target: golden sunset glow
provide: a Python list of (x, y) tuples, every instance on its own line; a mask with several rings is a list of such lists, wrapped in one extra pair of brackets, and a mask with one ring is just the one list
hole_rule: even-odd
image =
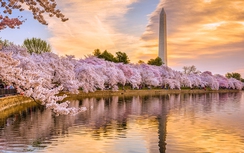
[[(55, 144), (55, 142), (50, 146), (44, 149), (46, 153), (59, 152), (82, 152), (82, 150), (86, 152), (94, 152), (94, 150), (97, 152), (107, 152), (107, 151), (115, 153), (122, 152), (128, 152), (128, 150), (137, 150), (140, 152), (151, 152), (158, 153), (158, 124), (155, 119), (145, 119), (135, 118), (128, 121), (125, 131), (121, 130), (121, 131), (115, 128), (109, 128), (104, 130), (104, 128), (100, 128), (96, 130), (89, 127), (78, 127), (80, 128), (73, 127), (69, 129), (70, 133), (76, 133), (69, 137), (58, 138)], [(117, 122), (113, 122), (111, 126), (116, 126)], [(120, 147), (125, 146), (127, 147)]]
[[(242, 137), (238, 135), (240, 131), (233, 130), (229, 125), (228, 122), (224, 122), (226, 124), (220, 124), (223, 123), (216, 124), (207, 120), (202, 119), (198, 120), (192, 120), (189, 113), (188, 120), (184, 119), (179, 119), (178, 115), (174, 116), (170, 116), (168, 119), (167, 129), (168, 129), (167, 139), (174, 143), (176, 149), (178, 143), (182, 145), (178, 147), (182, 149), (180, 152), (183, 152), (183, 150), (193, 152), (219, 152), (224, 153), (233, 152), (242, 152), (244, 148), (243, 146)], [(175, 152), (174, 148), (169, 147), (167, 152)], [(173, 121), (177, 119), (177, 122)], [(219, 123), (220, 121), (215, 120)]]
[[(199, 1), (195, 0), (186, 2), (181, 0), (175, 1), (165, 1), (161, 1), (156, 10), (151, 14), (148, 26), (142, 37), (145, 43), (155, 42), (155, 47), (151, 47), (152, 52), (157, 49), (157, 41), (154, 39), (157, 38), (158, 22), (158, 15), (160, 10), (164, 5), (167, 16), (168, 36), (168, 47), (169, 65), (173, 67), (182, 67), (182, 65), (196, 65), (201, 70), (207, 70), (207, 64), (210, 71), (217, 72), (216, 69), (223, 69), (220, 67), (234, 65), (236, 66), (235, 70), (243, 74), (244, 70), (244, 63), (240, 57), (244, 52), (244, 28), (243, 24), (244, 18), (243, 14), (244, 10), (242, 6), (244, 5), (244, 1), (240, 1), (236, 0), (232, 1), (224, 0), (225, 1), (215, 0), (207, 0)], [(234, 64), (237, 59), (240, 64)], [(230, 71), (228, 68), (226, 71)], [(156, 57), (157, 52), (155, 52)]]
[[(236, 72), (241, 73), (244, 77), (244, 64), (243, 60), (244, 48), (244, 1), (236, 0), (191, 0), (189, 1), (181, 0), (103, 0), (69, 0), (65, 1), (58, 1), (58, 6), (69, 19), (67, 22), (63, 23), (55, 18), (47, 18), (49, 25), (46, 27), (44, 33), (42, 28), (37, 29), (38, 24), (31, 23), (27, 25), (32, 19), (25, 23), (27, 27), (23, 27), (18, 31), (14, 31), (12, 35), (16, 35), (28, 37), (45, 37), (51, 44), (53, 51), (59, 55), (75, 55), (76, 58), (83, 58), (87, 55), (92, 54), (94, 49), (107, 50), (113, 54), (118, 51), (126, 52), (129, 57), (131, 62), (136, 63), (140, 60), (147, 61), (158, 56), (158, 46), (159, 14), (163, 6), (166, 13), (167, 21), (167, 38), (168, 60), (168, 66), (177, 70), (182, 70), (183, 66), (195, 65), (201, 71), (210, 71), (214, 73), (225, 74), (228, 72)], [(15, 37), (8, 37), (12, 34), (7, 30), (6, 35), (3, 31), (3, 38), (16, 39)], [(21, 30), (25, 30), (24, 35), (22, 33), (18, 34)], [(33, 31), (28, 27), (32, 27)]]
[[(115, 1), (107, 0), (104, 2), (94, 0), (90, 1), (83, 0), (82, 2), (72, 0), (68, 2), (62, 2), (63, 7), (70, 4), (70, 7), (64, 7), (65, 14), (70, 17), (70, 21), (63, 24), (61, 24), (53, 19), (50, 20), (51, 24), (48, 27), (53, 34), (50, 41), (55, 50), (61, 55), (68, 54), (73, 54), (77, 57), (83, 57), (86, 55), (91, 54), (94, 49), (98, 48), (102, 50), (106, 49), (111, 52), (123, 51), (128, 54), (132, 62), (136, 62), (140, 59), (146, 61), (157, 56), (158, 52), (158, 16), (162, 7), (164, 7), (167, 15), (168, 49), (169, 66), (175, 68), (181, 69), (185, 65), (194, 65), (201, 70), (211, 70), (215, 73), (220, 73), (224, 71), (235, 71), (244, 73), (243, 64), (235, 64), (236, 59), (241, 62), (240, 56), (244, 53), (244, 19), (243, 15), (244, 11), (244, 2), (236, 0), (233, 1), (223, 0), (181, 1), (183, 0), (171, 1), (163, 0), (158, 4), (156, 9), (148, 17), (148, 24), (144, 28), (145, 31), (140, 35), (133, 33), (125, 33), (118, 27), (126, 21), (126, 15), (132, 7), (129, 6), (140, 1), (130, 0), (125, 1), (119, 0)], [(234, 68), (221, 68), (229, 62), (233, 62)], [(219, 63), (219, 65), (206, 67), (205, 61), (212, 63)]]

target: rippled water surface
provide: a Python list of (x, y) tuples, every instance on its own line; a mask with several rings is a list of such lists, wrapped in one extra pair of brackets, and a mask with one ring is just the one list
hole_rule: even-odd
[(18, 111), (13, 114), (9, 114), (8, 117), (0, 118), (0, 153), (25, 152), (64, 153), (162, 153), (167, 152), (172, 153), (177, 152), (181, 153), (214, 152), (228, 153), (233, 152), (239, 153), (244, 152), (244, 91), (237, 93), (219, 93), (197, 94), (172, 94), (156, 96), (148, 96), (93, 98), (79, 99), (72, 101), (71, 105), (75, 107), (82, 106), (86, 106), (88, 110), (75, 116), (54, 116), (51, 111), (40, 107), (31, 107), (27, 108), (23, 111)]

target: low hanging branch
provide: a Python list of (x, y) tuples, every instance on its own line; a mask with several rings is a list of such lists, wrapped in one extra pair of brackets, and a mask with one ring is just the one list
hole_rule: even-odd
[[(15, 10), (24, 11), (26, 7), (23, 6), (27, 6), (30, 11), (32, 12), (33, 16), (33, 18), (37, 20), (42, 24), (46, 25), (48, 24), (43, 15), (46, 14), (47, 14), (51, 17), (55, 16), (58, 18), (59, 18), (64, 22), (68, 20), (57, 7), (55, 0), (0, 0), (0, 4), (2, 8), (4, 8), (2, 12), (0, 12), (0, 30), (2, 30), (8, 27), (11, 28), (19, 28), (19, 27), (25, 20), (21, 19), (24, 17), (20, 16), (16, 17), (18, 18), (12, 18), (8, 17), (12, 14), (13, 10)], [(4, 15), (5, 13), (5, 17)]]
[(30, 97), (35, 101), (42, 105), (43, 105), (50, 109), (55, 113), (58, 114), (56, 115), (63, 114), (68, 115), (66, 114), (74, 115), (78, 113), (86, 110), (87, 109), (83, 107), (79, 108), (76, 108), (68, 107), (69, 103), (68, 101), (62, 102), (62, 100), (67, 96), (65, 95), (61, 96), (57, 96), (58, 93), (63, 89), (62, 85), (55, 87), (50, 80), (51, 76), (40, 71), (36, 69), (29, 70), (21, 68), (20, 65), (20, 61), (13, 59), (12, 54), (13, 53), (6, 53), (0, 52), (0, 77), (5, 83), (14, 85), (19, 93), (24, 93), (25, 96)]

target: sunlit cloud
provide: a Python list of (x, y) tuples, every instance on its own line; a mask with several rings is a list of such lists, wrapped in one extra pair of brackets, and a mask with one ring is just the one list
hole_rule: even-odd
[[(149, 46), (147, 50), (151, 50), (157, 56), (157, 48), (158, 40), (155, 39), (158, 38), (159, 13), (164, 6), (167, 15), (168, 55), (169, 66), (174, 67), (179, 69), (186, 65), (195, 65), (201, 68), (207, 69), (216, 73), (226, 73), (215, 68), (213, 69), (212, 65), (208, 65), (208, 61), (215, 62), (218, 67), (229, 67), (230, 61), (234, 67), (244, 67), (243, 59), (238, 58), (244, 54), (244, 14), (244, 8), (240, 6), (244, 6), (244, 1), (235, 0), (231, 1), (225, 0), (201, 0), (203, 1), (195, 0), (189, 1), (179, 0), (173, 1), (168, 0), (159, 2), (157, 9), (149, 15), (149, 22), (141, 38), (144, 43), (144, 47)], [(203, 58), (208, 56), (208, 58), (203, 59)], [(205, 59), (205, 64), (202, 63)]]
[(93, 50), (98, 48), (102, 50), (107, 50), (111, 52), (115, 52), (122, 49), (131, 51), (133, 49), (133, 45), (138, 43), (139, 38), (137, 38), (131, 34), (131, 35), (126, 34), (119, 32), (119, 29), (116, 29), (116, 25), (121, 24), (124, 20), (124, 16), (130, 8), (129, 9), (129, 5), (136, 2), (136, 0), (113, 0), (115, 1), (107, 0), (72, 0), (68, 1), (62, 1), (59, 3), (65, 15), (69, 18), (69, 22), (61, 23), (57, 20), (53, 18), (49, 19), (49, 23), (48, 28), (52, 32), (53, 36), (49, 40), (53, 47), (59, 55), (70, 54), (74, 55), (78, 58), (84, 57), (84, 55), (92, 54)]
[(236, 0), (193, 0), (189, 1), (181, 0), (161, 0), (158, 4), (154, 11), (144, 19), (149, 21), (145, 27), (145, 31), (139, 35), (137, 30), (133, 33), (123, 32), (124, 26), (122, 30), (120, 25), (125, 25), (126, 20), (129, 16), (128, 14), (132, 4), (141, 2), (141, 0), (71, 0), (67, 1), (60, 1), (58, 4), (65, 15), (70, 18), (68, 22), (62, 23), (56, 18), (47, 19), (49, 23), (48, 28), (52, 35), (49, 40), (54, 50), (60, 55), (70, 54), (74, 55), (78, 58), (83, 58), (85, 55), (92, 54), (93, 50), (99, 48), (101, 51), (106, 50), (113, 53), (120, 51), (126, 52), (130, 58), (131, 61), (135, 63), (140, 60), (147, 61), (158, 56), (158, 45), (159, 13), (164, 6), (167, 16), (168, 63), (168, 65), (174, 69), (181, 70), (183, 66), (194, 65), (201, 71), (208, 70), (214, 73), (224, 74), (230, 71), (235, 71), (244, 67), (244, 63), (242, 57), (244, 53), (244, 1)]

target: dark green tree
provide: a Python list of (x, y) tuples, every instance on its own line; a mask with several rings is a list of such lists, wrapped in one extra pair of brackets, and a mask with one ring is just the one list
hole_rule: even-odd
[(152, 65), (161, 66), (163, 63), (161, 58), (159, 57), (158, 57), (154, 59), (150, 59), (147, 64)]
[(5, 47), (13, 45), (13, 42), (9, 42), (11, 41), (4, 39), (6, 40), (2, 40), (0, 37), (0, 49)]
[(99, 58), (100, 58), (101, 54), (101, 51), (99, 49), (95, 49), (93, 53), (93, 55)]
[(139, 59), (138, 64), (144, 64), (145, 62), (141, 60), (140, 61)]
[(102, 52), (98, 49), (96, 49), (93, 51), (93, 55), (99, 58), (101, 58), (105, 60), (117, 63), (122, 62), (120, 63), (128, 64), (130, 62), (129, 58), (126, 53), (119, 51), (120, 52), (116, 52), (116, 57), (111, 53), (106, 50)]
[(242, 79), (240, 74), (238, 73), (233, 72), (231, 73), (227, 73), (225, 76), (228, 78), (234, 78), (241, 81), (241, 79)]
[(103, 58), (105, 60), (113, 62), (117, 62), (117, 60), (114, 56), (114, 55), (110, 53), (106, 50), (101, 54), (102, 55), (98, 58)]
[(23, 45), (27, 50), (30, 54), (35, 53), (40, 54), (46, 52), (51, 52), (51, 46), (45, 41), (38, 38), (34, 38), (30, 39), (25, 39)]
[(116, 56), (117, 62), (121, 63), (119, 62), (121, 62), (125, 64), (128, 64), (130, 61), (126, 53), (122, 52), (118, 51), (120, 52), (116, 52)]

